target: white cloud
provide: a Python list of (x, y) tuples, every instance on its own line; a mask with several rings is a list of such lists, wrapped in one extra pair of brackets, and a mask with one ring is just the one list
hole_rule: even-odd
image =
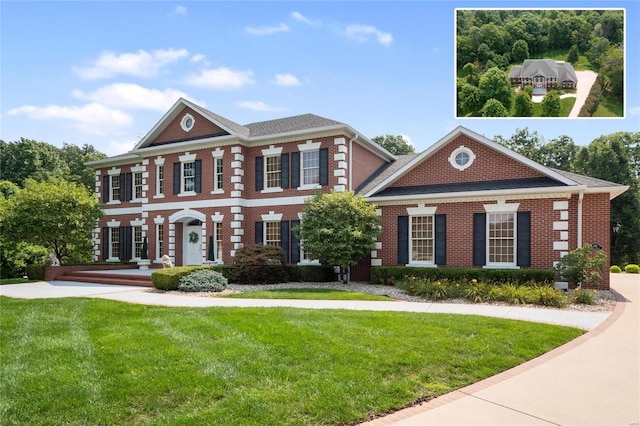
[(287, 74), (276, 74), (275, 79), (276, 84), (280, 86), (298, 86), (300, 85), (300, 81), (293, 75), (289, 73), (285, 73)]
[(187, 94), (178, 90), (171, 89), (159, 90), (146, 88), (135, 84), (125, 83), (115, 83), (110, 85), (104, 86), (93, 92), (86, 93), (76, 89), (72, 91), (72, 96), (79, 99), (97, 102), (112, 107), (130, 109), (146, 109), (163, 111), (167, 110), (181, 97), (186, 99), (190, 98)]
[(93, 102), (82, 106), (69, 107), (54, 105), (42, 107), (27, 105), (13, 109), (8, 112), (11, 115), (25, 114), (30, 118), (38, 120), (68, 120), (74, 123), (76, 128), (86, 133), (93, 134), (105, 134), (114, 133), (117, 129), (127, 127), (133, 122), (133, 118), (124, 112), (116, 109), (112, 109), (98, 103)]
[(171, 63), (187, 57), (189, 53), (186, 49), (172, 49), (160, 49), (149, 52), (142, 50), (132, 53), (117, 54), (109, 51), (102, 52), (98, 58), (93, 62), (92, 66), (86, 67), (74, 67), (73, 70), (78, 76), (84, 79), (93, 79), (108, 78), (118, 74), (123, 74), (141, 77), (152, 77), (157, 75), (160, 68)]
[(205, 60), (206, 56), (203, 54), (195, 54), (190, 58), (191, 62), (197, 63), (202, 61)]
[(250, 109), (256, 111), (278, 112), (283, 110), (283, 108), (270, 106), (261, 101), (239, 101), (235, 103), (238, 107)]
[(253, 79), (253, 71), (249, 70), (239, 71), (230, 69), (226, 67), (218, 67), (220, 68), (203, 70), (196, 74), (191, 74), (185, 78), (184, 83), (188, 85), (206, 88), (219, 89), (224, 89), (239, 88), (256, 82)]
[(291, 17), (297, 21), (302, 22), (308, 24), (312, 24), (312, 21), (301, 14), (300, 12), (295, 11), (291, 13)]
[(134, 148), (138, 141), (132, 140), (128, 140), (124, 141), (108, 141), (108, 149), (106, 153), (107, 155), (112, 156), (126, 153), (130, 151)]
[(283, 32), (287, 32), (291, 30), (286, 24), (282, 23), (277, 26), (272, 26), (250, 27), (246, 27), (245, 30), (247, 33), (255, 35), (270, 35), (276, 33)]
[(640, 106), (635, 106), (637, 107), (633, 107), (629, 108), (629, 114), (632, 115), (640, 115)]
[(353, 24), (346, 27), (345, 31), (347, 36), (361, 43), (368, 42), (371, 35), (381, 44), (385, 46), (389, 46), (393, 39), (391, 33), (387, 33), (379, 30), (374, 26)]
[(186, 6), (180, 5), (179, 5), (175, 7), (174, 12), (175, 14), (180, 15), (187, 15), (187, 10)]

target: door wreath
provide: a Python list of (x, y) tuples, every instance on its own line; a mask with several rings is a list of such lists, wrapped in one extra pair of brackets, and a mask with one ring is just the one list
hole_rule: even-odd
[(197, 243), (199, 239), (199, 237), (197, 233), (196, 232), (192, 232), (188, 234), (189, 238), (189, 243)]

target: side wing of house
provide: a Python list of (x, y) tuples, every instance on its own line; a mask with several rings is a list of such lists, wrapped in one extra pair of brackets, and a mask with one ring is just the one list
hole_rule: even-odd
[(591, 182), (577, 180), (576, 176), (544, 167), (460, 126), (420, 155), (414, 157), (392, 175), (382, 177), (360, 192), (379, 207), (383, 226), (371, 264), (431, 267), (535, 268), (548, 269), (562, 256), (585, 243), (596, 243), (609, 252), (609, 199), (624, 191), (625, 187), (608, 182), (597, 185)]

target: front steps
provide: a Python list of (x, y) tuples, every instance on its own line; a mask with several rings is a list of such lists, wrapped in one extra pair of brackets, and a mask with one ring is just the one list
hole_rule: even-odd
[(129, 274), (118, 273), (100, 272), (73, 271), (59, 277), (57, 280), (103, 284), (122, 285), (134, 286), (153, 287), (151, 280), (150, 275)]

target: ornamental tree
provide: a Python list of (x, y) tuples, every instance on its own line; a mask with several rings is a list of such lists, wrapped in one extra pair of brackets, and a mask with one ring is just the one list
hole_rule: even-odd
[(333, 191), (329, 194), (318, 193), (306, 201), (300, 225), (294, 229), (305, 250), (311, 252), (313, 258), (325, 260), (330, 265), (340, 267), (344, 277), (344, 273), (347, 268), (356, 264), (375, 247), (375, 241), (381, 230), (380, 219), (375, 210), (375, 205), (368, 202), (361, 196), (356, 196), (353, 191), (345, 192)]
[(54, 252), (61, 263), (70, 259), (84, 261), (90, 260), (91, 248), (91, 232), (97, 221), (102, 215), (101, 209), (94, 196), (83, 186), (57, 178), (51, 178), (47, 181), (39, 182), (29, 179), (25, 182), (25, 187), (16, 194), (10, 201), (9, 212), (3, 224), (3, 230), (8, 238), (16, 242), (23, 242), (41, 245)]

